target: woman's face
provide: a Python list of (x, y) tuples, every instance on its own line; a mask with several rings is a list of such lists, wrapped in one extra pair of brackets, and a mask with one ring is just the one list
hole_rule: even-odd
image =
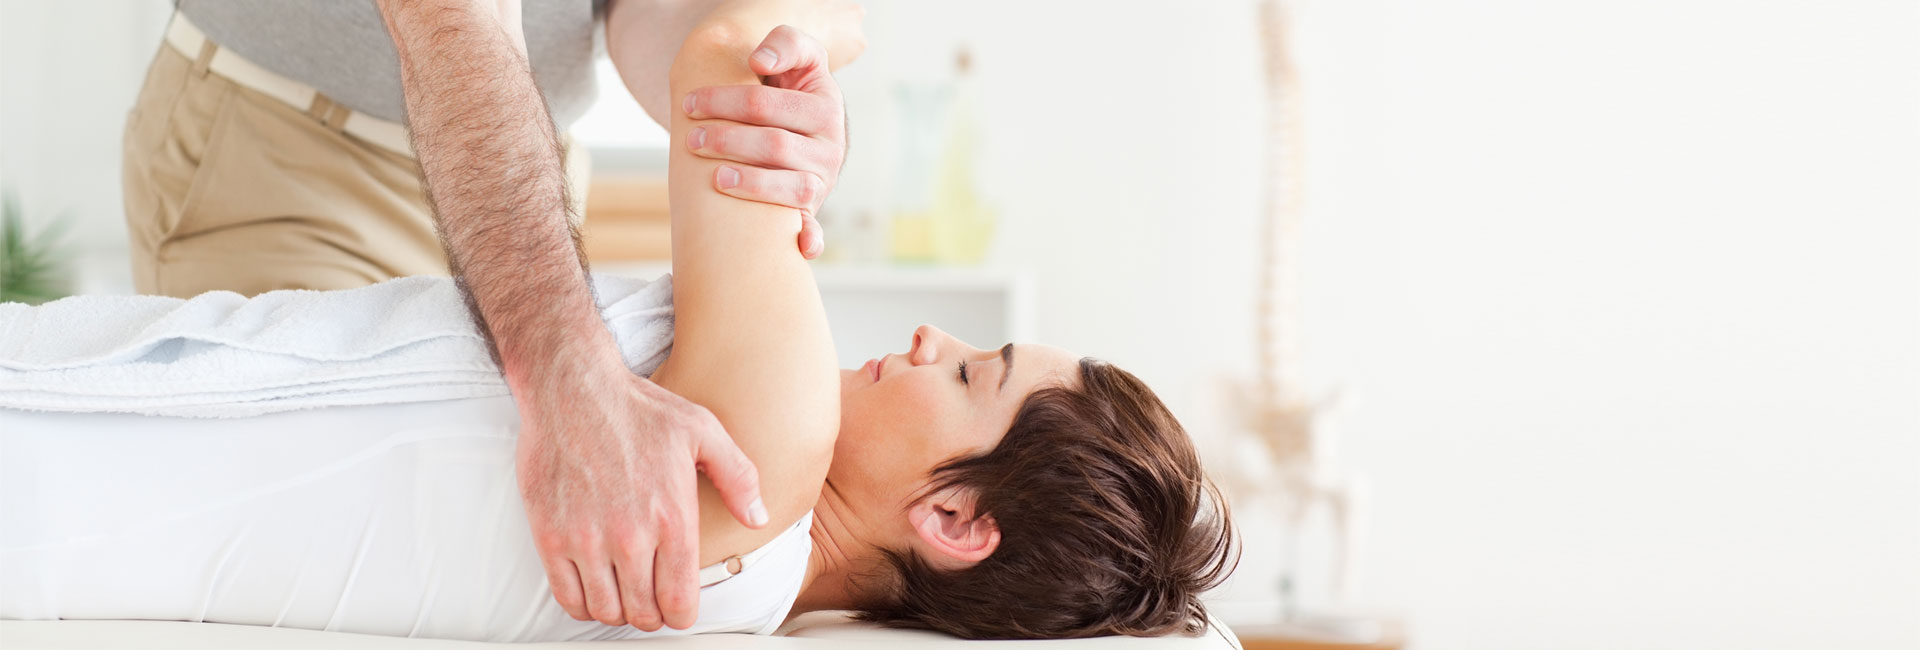
[(1078, 357), (1058, 348), (1031, 344), (1014, 344), (994, 349), (975, 348), (929, 325), (916, 328), (905, 354), (888, 354), (857, 370), (842, 370), (842, 419), (828, 481), (856, 507), (877, 509), (864, 514), (888, 520), (888, 510), (903, 510), (926, 484), (934, 467), (955, 458), (985, 453), (994, 448), (1009, 429), (1021, 404), (1035, 390), (1076, 381)]

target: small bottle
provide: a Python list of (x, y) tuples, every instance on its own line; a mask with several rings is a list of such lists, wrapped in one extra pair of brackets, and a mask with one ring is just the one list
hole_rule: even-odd
[(980, 199), (975, 167), (981, 134), (978, 126), (977, 107), (978, 86), (971, 74), (970, 52), (963, 48), (955, 55), (956, 74), (954, 106), (949, 119), (944, 146), (933, 187), (932, 239), (935, 261), (948, 264), (977, 265), (984, 259), (994, 231), (995, 213)]

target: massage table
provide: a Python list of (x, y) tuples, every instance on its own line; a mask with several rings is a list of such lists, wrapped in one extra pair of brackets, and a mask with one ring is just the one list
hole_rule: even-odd
[(969, 641), (933, 632), (891, 629), (853, 620), (838, 612), (811, 612), (786, 623), (774, 636), (724, 634), (615, 641), (514, 644), (406, 638), (282, 628), (173, 621), (0, 621), (0, 650), (257, 650), (462, 650), (628, 648), (655, 650), (822, 650), (836, 648), (900, 648), (908, 650), (1024, 649), (1035, 650), (1070, 650), (1096, 648), (1151, 650), (1239, 650), (1240, 644), (1229, 629), (1215, 621), (1213, 629), (1198, 637), (1171, 636), (1156, 638), (1115, 637), (1036, 641)]

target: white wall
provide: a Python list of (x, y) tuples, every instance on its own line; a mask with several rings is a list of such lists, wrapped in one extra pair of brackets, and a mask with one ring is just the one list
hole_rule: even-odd
[[(1920, 26), (1914, 2), (1613, 2), (1308, 0), (1297, 17), (1308, 104), (1308, 376), (1343, 383), (1353, 401), (1340, 415), (1347, 465), (1370, 477), (1372, 502), (1360, 602), (1407, 613), (1418, 648), (1913, 647), (1920, 642), (1920, 152)], [(1249, 372), (1260, 99), (1251, 3), (982, 2), (952, 10), (942, 3), (872, 2), (870, 57), (846, 71), (850, 85), (941, 70), (955, 39), (973, 45), (989, 114), (986, 181), (1004, 212), (996, 263), (1037, 272), (1040, 340), (1117, 360), (1154, 382), (1203, 437), (1225, 424), (1207, 395), (1215, 375)], [(1233, 600), (1271, 594), (1273, 527), (1241, 509), (1257, 536)]]
[(97, 2), (45, 2), (37, 0), (0, 0), (0, 186), (10, 188), (19, 198), (29, 224), (37, 228), (59, 219), (71, 222), (65, 239), (71, 251), (87, 260), (79, 270), (81, 290), (131, 289), (119, 175), (120, 144), (124, 123), (159, 41), (172, 4), (161, 0)]
[[(1340, 415), (1346, 465), (1368, 476), (1373, 497), (1360, 602), (1407, 614), (1417, 648), (1915, 647), (1920, 641), (1920, 152), (1920, 11), (1913, 2), (1679, 0), (1610, 2), (1307, 0), (1297, 20), (1308, 100), (1308, 376), (1345, 385), (1353, 401)], [(886, 162), (873, 156), (886, 81), (946, 69), (954, 42), (972, 45), (984, 103), (983, 184), (1002, 214), (992, 265), (1034, 273), (1039, 340), (1112, 359), (1148, 378), (1211, 446), (1227, 429), (1214, 406), (1216, 378), (1251, 374), (1254, 215), (1258, 207), (1261, 89), (1250, 1), (1140, 3), (983, 1), (965, 4), (871, 1), (869, 56), (845, 72), (856, 144), (839, 202), (871, 197)], [(118, 130), (165, 14), (165, 3), (136, 3), (108, 22), (94, 4), (0, 0), (0, 181), (17, 186), (37, 213), (72, 209), (85, 224), (85, 241), (110, 251), (119, 235)], [(1271, 597), (1273, 526), (1243, 507), (1250, 556), (1223, 609)]]
[(1377, 478), (1372, 597), (1411, 607), (1433, 647), (1920, 647), (1920, 13), (1913, 2), (1667, 2), (1317, 2), (1308, 16), (1316, 136), (1313, 321), (1317, 367), (1352, 381), (1365, 406), (1352, 409), (1353, 460)]

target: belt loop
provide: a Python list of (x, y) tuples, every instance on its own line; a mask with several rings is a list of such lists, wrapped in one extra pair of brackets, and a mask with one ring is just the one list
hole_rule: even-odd
[(323, 123), (327, 121), (329, 113), (335, 104), (325, 95), (315, 92), (307, 112), (311, 117)]
[(345, 106), (336, 102), (329, 101), (333, 104), (324, 120), (325, 125), (331, 129), (338, 132), (343, 132), (345, 123), (350, 116), (352, 111)]
[(211, 61), (219, 48), (217, 44), (210, 39), (204, 39), (198, 55), (193, 63), (192, 70), (194, 74), (203, 77), (207, 75)]

